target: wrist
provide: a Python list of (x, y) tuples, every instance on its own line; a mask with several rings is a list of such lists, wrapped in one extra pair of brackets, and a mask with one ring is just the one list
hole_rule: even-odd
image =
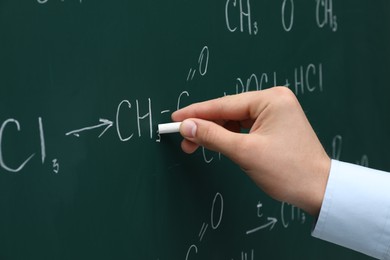
[(313, 182), (311, 186), (313, 190), (309, 194), (307, 198), (307, 204), (305, 209), (308, 213), (314, 217), (316, 217), (319, 215), (324, 197), (329, 176), (331, 164), (331, 159), (327, 156), (320, 161), (317, 165), (316, 169), (312, 175), (314, 177), (312, 181)]

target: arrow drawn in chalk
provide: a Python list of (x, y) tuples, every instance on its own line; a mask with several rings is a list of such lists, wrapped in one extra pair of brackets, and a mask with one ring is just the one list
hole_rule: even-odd
[(272, 230), (277, 222), (278, 220), (276, 218), (268, 217), (267, 219), (269, 222), (263, 225), (258, 227), (251, 230), (249, 230), (245, 233), (248, 235), (256, 232), (263, 229), (270, 227), (270, 230)]
[(109, 120), (100, 118), (102, 119), (99, 119), (100, 124), (93, 126), (85, 127), (81, 129), (71, 131), (65, 134), (66, 136), (73, 135), (77, 137), (79, 137), (81, 132), (87, 131), (103, 127), (105, 127), (105, 128), (100, 134), (98, 137), (99, 138), (110, 128), (113, 126), (113, 122)]

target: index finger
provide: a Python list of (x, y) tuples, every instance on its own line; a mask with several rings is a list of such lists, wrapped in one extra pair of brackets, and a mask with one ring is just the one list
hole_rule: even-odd
[(235, 95), (227, 96), (211, 100), (198, 103), (195, 103), (177, 111), (172, 114), (172, 119), (175, 121), (182, 121), (188, 118), (198, 118), (215, 121), (218, 120), (226, 120), (241, 121), (255, 119), (267, 105), (268, 102), (265, 96), (267, 96), (267, 90), (260, 91), (250, 92)]

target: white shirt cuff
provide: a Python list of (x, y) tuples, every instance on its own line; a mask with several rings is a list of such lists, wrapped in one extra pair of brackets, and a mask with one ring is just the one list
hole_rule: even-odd
[(390, 259), (390, 173), (371, 169), (364, 167), (338, 161), (332, 160), (331, 169), (327, 186), (322, 206), (319, 217), (312, 235), (316, 237), (357, 251), (379, 259)]

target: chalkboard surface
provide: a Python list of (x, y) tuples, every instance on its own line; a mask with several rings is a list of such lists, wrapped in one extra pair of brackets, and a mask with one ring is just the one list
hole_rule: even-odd
[(336, 159), (390, 171), (390, 83), (390, 2), (385, 0), (271, 0), (169, 1), (37, 0), (0, 0), (0, 259), (224, 259), (244, 260), (267, 259), (364, 259), (368, 257), (310, 237), (313, 219), (304, 212), (287, 204), (273, 201), (254, 185), (240, 170), (224, 156), (202, 149), (190, 156), (182, 153), (178, 134), (160, 137), (156, 133), (158, 123), (169, 122), (171, 112), (194, 102), (232, 94), (284, 85), (295, 92), (328, 154)]

